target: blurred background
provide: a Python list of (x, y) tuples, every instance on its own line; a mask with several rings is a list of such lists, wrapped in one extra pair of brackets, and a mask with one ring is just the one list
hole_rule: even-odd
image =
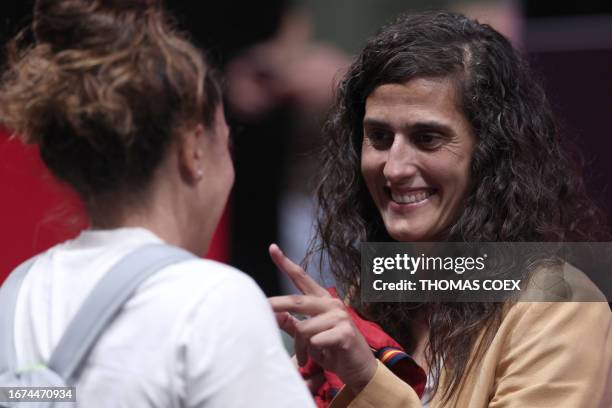
[[(225, 76), (226, 112), (232, 128), (235, 150), (236, 184), (208, 257), (229, 263), (252, 275), (269, 296), (295, 290), (280, 275), (268, 257), (267, 246), (277, 241), (288, 255), (298, 262), (303, 257), (312, 232), (313, 210), (312, 191), (317, 164), (316, 150), (321, 144), (320, 130), (333, 98), (333, 88), (354, 56), (377, 29), (400, 13), (428, 9), (449, 9), (459, 11), (490, 24), (510, 38), (527, 56), (546, 89), (565, 132), (582, 150), (586, 165), (586, 176), (591, 194), (612, 219), (612, 161), (607, 157), (612, 150), (612, 140), (609, 122), (612, 112), (612, 2), (585, 0), (578, 2), (497, 0), (481, 1), (403, 0), (269, 0), (258, 2), (244, 0), (196, 1), (166, 0), (166, 6), (175, 16), (177, 25), (206, 51)], [(18, 264), (32, 255), (73, 236), (87, 226), (79, 201), (68, 189), (54, 181), (42, 165), (36, 149), (9, 138), (10, 131), (0, 129), (0, 281)], [(0, 20), (0, 41), (3, 45), (31, 20), (32, 0), (4, 4)], [(315, 263), (309, 272), (325, 281), (325, 267)]]

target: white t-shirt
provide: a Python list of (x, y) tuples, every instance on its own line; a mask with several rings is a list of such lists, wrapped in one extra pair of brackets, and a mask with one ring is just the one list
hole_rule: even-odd
[[(76, 383), (76, 396), (80, 406), (89, 408), (104, 407), (120, 408), (163, 407), (314, 407), (313, 401), (282, 345), (278, 329), (266, 297), (251, 278), (232, 267), (208, 260), (198, 259), (169, 266), (145, 281), (100, 338), (89, 357)], [(117, 261), (137, 247), (162, 241), (148, 230), (137, 228), (85, 232), (75, 239), (56, 246), (41, 255), (28, 274), (19, 293), (16, 312), (15, 341), (19, 368), (31, 367), (47, 361), (71, 319), (95, 284)]]

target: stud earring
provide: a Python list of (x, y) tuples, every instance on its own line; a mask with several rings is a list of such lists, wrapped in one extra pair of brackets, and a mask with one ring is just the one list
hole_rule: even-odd
[(203, 177), (203, 173), (204, 174), (202, 169), (198, 169), (196, 172), (196, 179), (199, 180)]

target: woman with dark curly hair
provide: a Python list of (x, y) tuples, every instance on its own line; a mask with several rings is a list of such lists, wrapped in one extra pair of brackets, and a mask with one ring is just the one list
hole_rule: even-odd
[[(322, 368), (335, 373), (345, 386), (332, 402), (332, 407), (419, 407), (428, 402), (431, 407), (590, 407), (609, 406), (612, 356), (612, 317), (606, 303), (368, 303), (360, 300), (360, 241), (554, 242), (597, 241), (608, 237), (601, 213), (587, 197), (578, 164), (560, 134), (542, 88), (536, 83), (527, 65), (504, 37), (488, 26), (454, 13), (426, 13), (401, 17), (370, 40), (340, 83), (335, 107), (324, 131), (329, 141), (324, 151), (322, 178), (318, 187), (318, 243), (311, 250), (327, 252), (332, 272), (346, 296), (346, 303), (332, 297), (273, 246), (270, 250), (272, 257), (306, 295), (270, 299), (282, 328), (295, 336), (297, 360), (303, 365), (309, 358)], [(375, 359), (347, 304), (385, 329), (428, 374), (432, 399), (423, 398)], [(286, 312), (295, 312), (311, 316), (308, 320), (298, 321)]]

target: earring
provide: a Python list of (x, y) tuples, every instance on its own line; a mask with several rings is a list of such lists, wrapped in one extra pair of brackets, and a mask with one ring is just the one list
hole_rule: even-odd
[(196, 172), (196, 180), (200, 180), (203, 176), (203, 171), (202, 169), (198, 169)]

